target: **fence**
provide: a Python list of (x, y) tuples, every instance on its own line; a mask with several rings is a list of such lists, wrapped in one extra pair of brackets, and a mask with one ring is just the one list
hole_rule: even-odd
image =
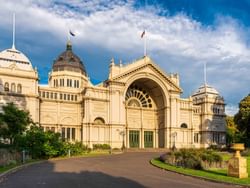
[(0, 149), (0, 167), (3, 166), (5, 166), (18, 163), (25, 162), (25, 160), (30, 159), (30, 156), (25, 151), (21, 152), (16, 151), (14, 150), (4, 149)]

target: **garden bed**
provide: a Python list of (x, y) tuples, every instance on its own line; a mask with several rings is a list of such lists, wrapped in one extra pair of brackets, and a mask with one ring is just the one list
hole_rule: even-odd
[[(166, 170), (171, 171), (182, 174), (190, 176), (198, 177), (204, 179), (225, 183), (229, 183), (247, 186), (248, 187), (250, 187), (250, 177), (242, 179), (240, 179), (232, 177), (227, 176), (227, 169), (223, 168), (225, 169), (212, 168), (208, 170), (197, 170), (180, 167), (175, 166), (167, 164), (164, 162), (163, 162), (158, 158), (151, 160), (151, 164), (155, 166)], [(248, 173), (250, 176), (250, 156), (247, 157)], [(228, 159), (228, 155), (224, 154), (222, 156), (224, 161), (224, 159)]]

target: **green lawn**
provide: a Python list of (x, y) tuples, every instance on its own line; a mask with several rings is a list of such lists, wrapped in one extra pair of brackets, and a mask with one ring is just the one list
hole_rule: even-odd
[(0, 167), (0, 174), (10, 169), (20, 165), (21, 164), (11, 164), (13, 165), (3, 166), (5, 167)]
[[(250, 187), (250, 175), (249, 177), (244, 179), (240, 179), (232, 177), (227, 176), (227, 170), (225, 169), (220, 169), (202, 170), (196, 170), (179, 167), (169, 165), (163, 162), (158, 159), (152, 159), (151, 162), (153, 165), (164, 169), (176, 172), (183, 174), (190, 175), (194, 176), (223, 182), (234, 183), (244, 185), (249, 185)], [(247, 157), (248, 171), (249, 176), (250, 174), (250, 157)], [(228, 159), (228, 157), (224, 156), (223, 155), (223, 159)]]
[[(23, 163), (19, 162), (15, 164), (11, 164), (6, 166), (0, 167), (0, 174), (9, 170), (16, 167), (23, 165)], [(35, 160), (31, 159), (33, 160), (29, 160), (25, 162), (25, 164), (34, 163), (38, 162), (40, 160)]]

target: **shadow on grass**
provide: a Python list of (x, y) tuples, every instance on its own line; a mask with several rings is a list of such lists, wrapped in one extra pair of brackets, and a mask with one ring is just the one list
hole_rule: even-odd
[(205, 169), (202, 171), (206, 172), (217, 175), (226, 176), (227, 176), (227, 173), (225, 172), (219, 171), (209, 170), (205, 170)]

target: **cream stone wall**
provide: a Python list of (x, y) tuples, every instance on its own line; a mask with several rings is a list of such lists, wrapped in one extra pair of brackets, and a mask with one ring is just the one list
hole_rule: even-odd
[(75, 88), (74, 89), (67, 87), (63, 87), (59, 88), (52, 85), (52, 87), (48, 86), (39, 86), (40, 104), (40, 122), (41, 126), (43, 126), (45, 130), (50, 130), (62, 133), (63, 135), (63, 129), (66, 130), (64, 138), (73, 141), (82, 141), (82, 132), (81, 134), (82, 126), (82, 115), (83, 111), (82, 104), (82, 99), (81, 95), (78, 90), (80, 90)]
[[(110, 72), (107, 80), (95, 86), (91, 83), (89, 78), (81, 71), (70, 71), (70, 69), (58, 69), (49, 73), (49, 78), (48, 85), (42, 85), (38, 86), (38, 76), (36, 70), (19, 70), (14, 67), (0, 67), (0, 106), (13, 101), (21, 108), (29, 110), (34, 121), (39, 123), (46, 130), (50, 130), (61, 133), (62, 137), (72, 142), (79, 141), (91, 148), (95, 144), (108, 144), (113, 148), (121, 148), (123, 145), (127, 148), (170, 148), (175, 147), (180, 148), (203, 147), (207, 147), (213, 144), (217, 144), (221, 145), (225, 144), (225, 107), (224, 100), (215, 89), (207, 85), (202, 86), (191, 96), (185, 99), (181, 98), (182, 89), (179, 87), (179, 74), (167, 74), (163, 71), (147, 56), (126, 65), (120, 63), (116, 65), (113, 59), (109, 67)], [(17, 93), (3, 90), (5, 82), (18, 84), (22, 84), (22, 93)], [(66, 52), (72, 54), (71, 47), (68, 43)], [(57, 66), (67, 66), (67, 63), (62, 61)], [(64, 54), (65, 62), (68, 56)], [(73, 66), (78, 66), (77, 61)]]
[[(0, 67), (0, 97), (2, 101), (6, 104), (6, 103), (13, 102), (22, 109), (28, 110), (34, 122), (39, 122), (39, 108), (38, 87), (38, 75), (36, 71), (34, 70), (21, 70), (14, 66), (10, 67)], [(9, 90), (7, 93), (4, 88), (5, 83), (9, 83)], [(21, 91), (18, 91), (17, 88), (18, 85), (21, 85)], [(12, 90), (12, 86), (14, 83), (14, 90)]]

